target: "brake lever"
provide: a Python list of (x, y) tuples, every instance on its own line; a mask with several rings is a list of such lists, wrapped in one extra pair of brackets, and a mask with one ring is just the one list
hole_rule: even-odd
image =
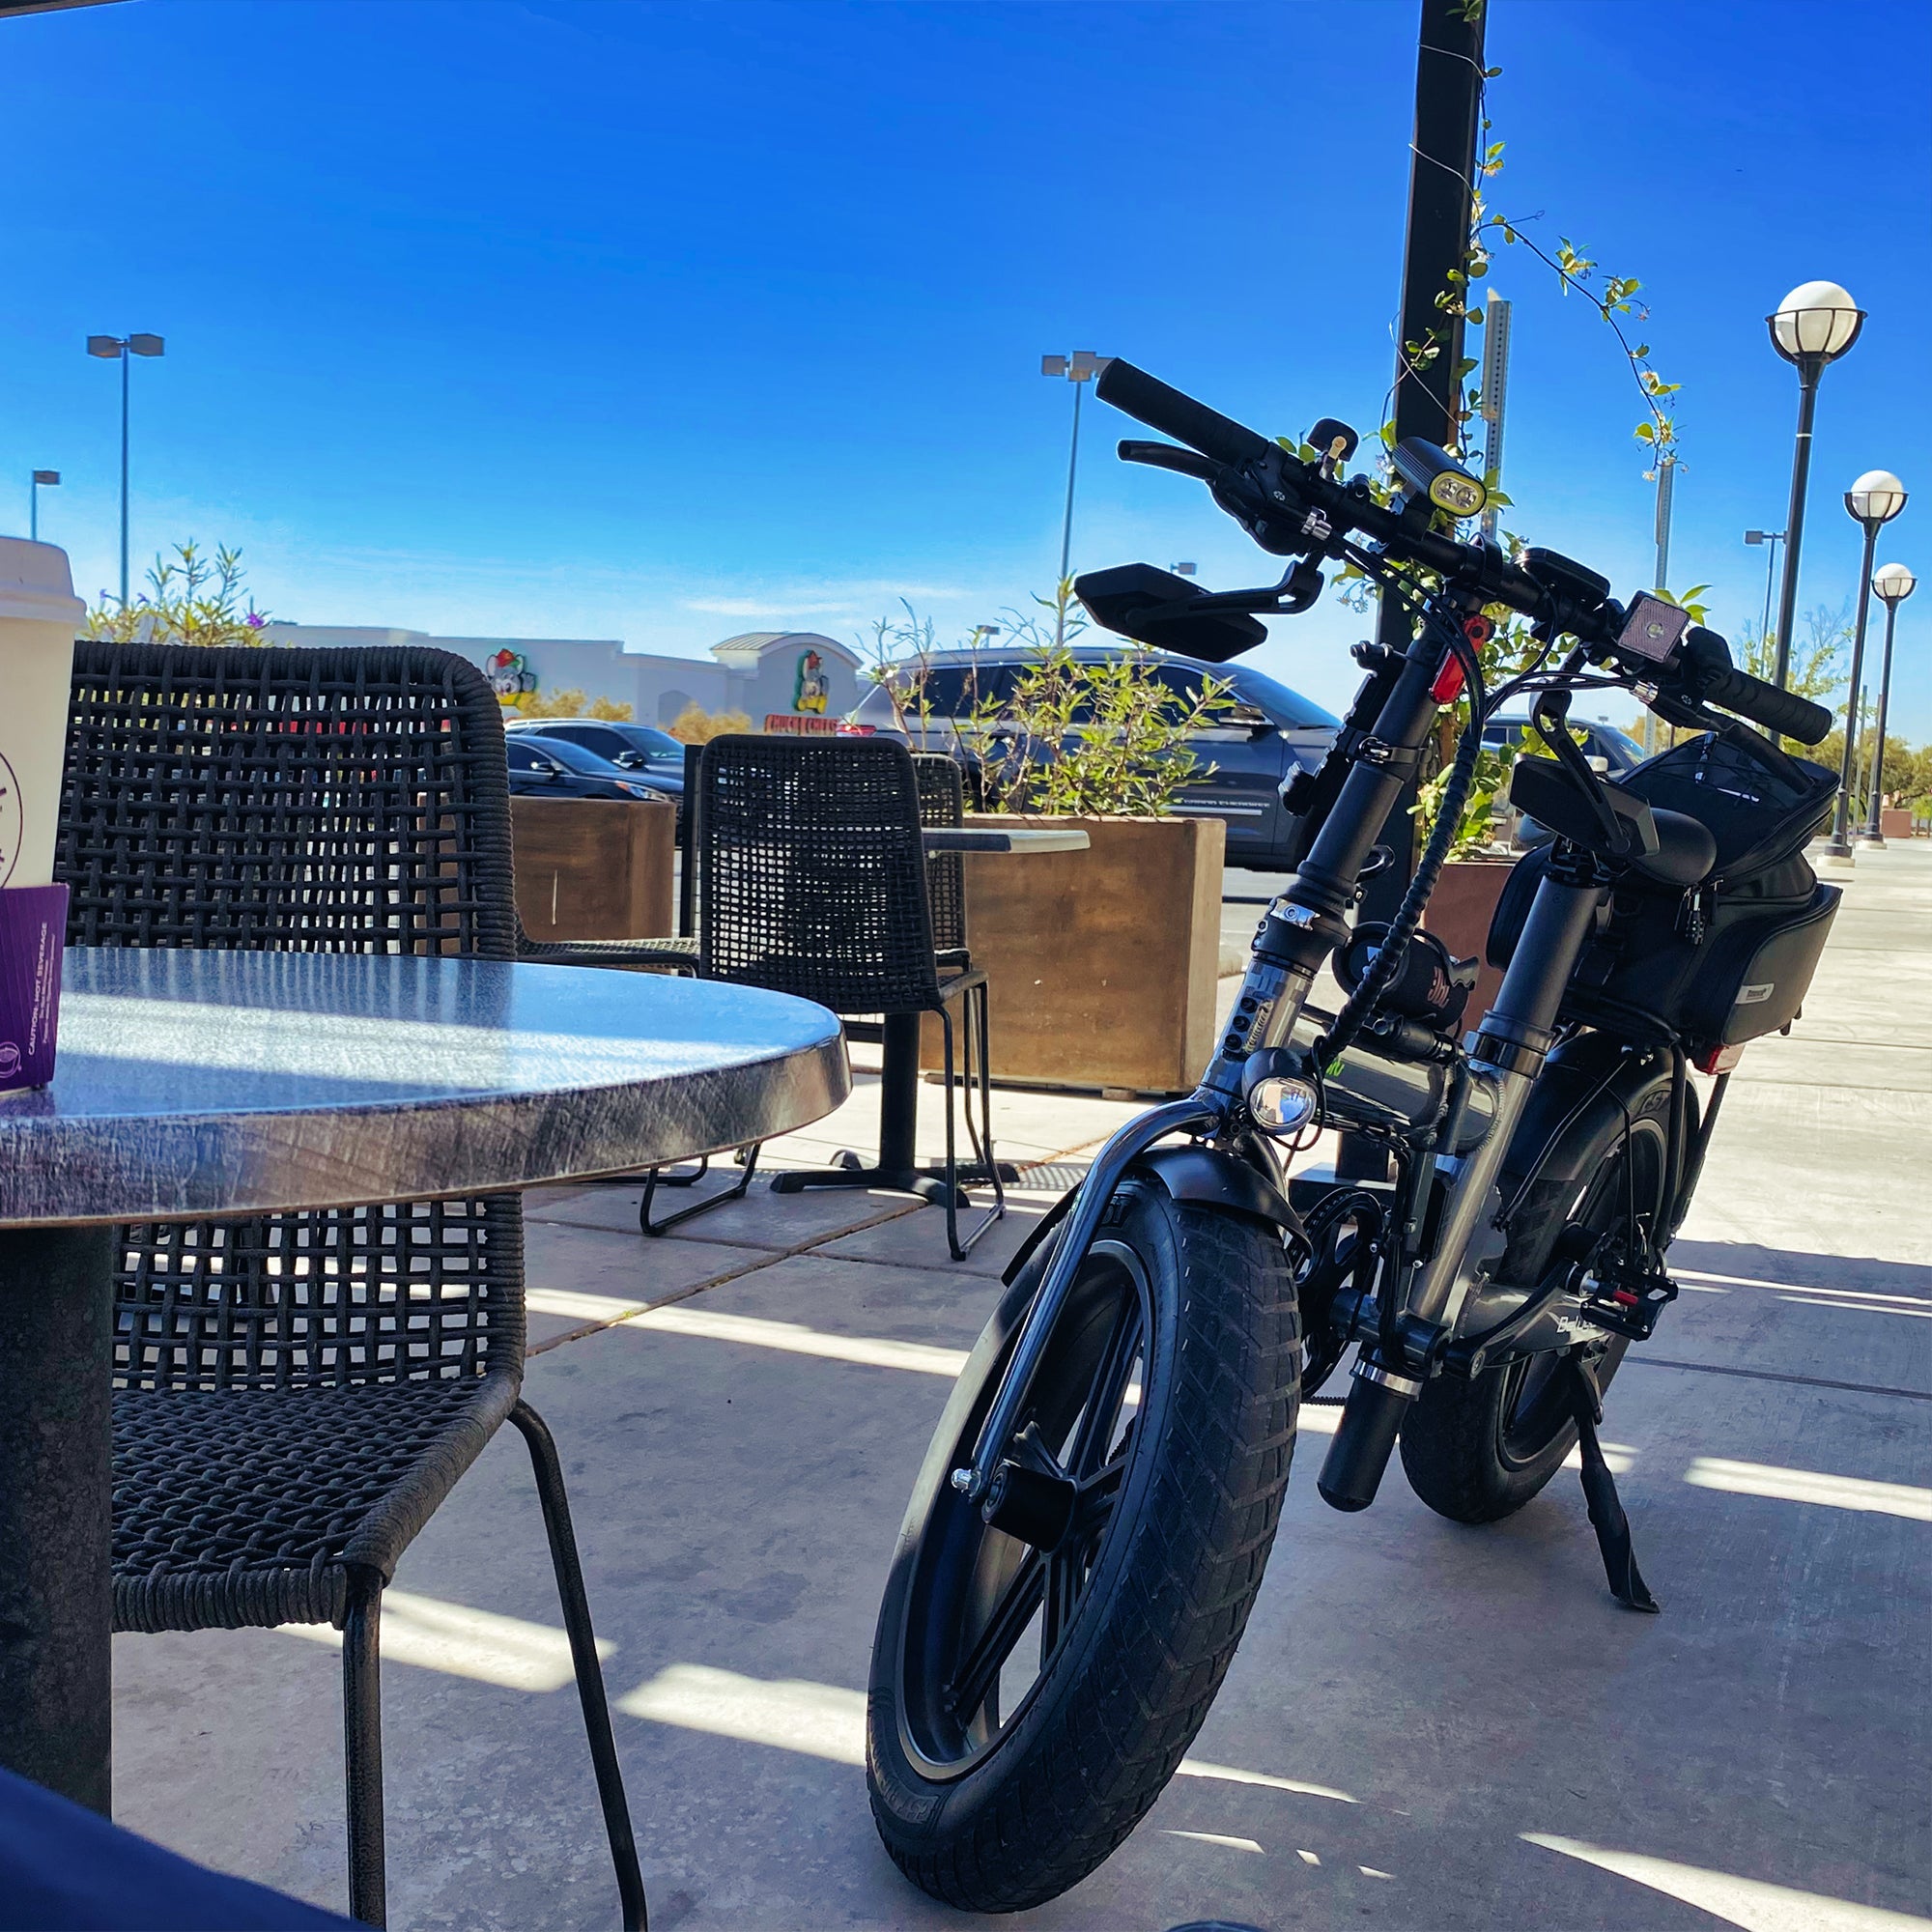
[(1122, 440), (1117, 445), (1117, 454), (1120, 460), (1166, 469), (1211, 483), (1222, 474), (1225, 466), (1194, 451), (1170, 443), (1137, 440)]
[[(1628, 841), (1622, 822), (1603, 794), (1597, 777), (1566, 727), (1571, 695), (1566, 691), (1548, 691), (1541, 694), (1531, 712), (1534, 726), (1573, 783), (1582, 792), (1613, 854), (1628, 857)], [(1555, 729), (1549, 728), (1548, 720), (1554, 721)]]

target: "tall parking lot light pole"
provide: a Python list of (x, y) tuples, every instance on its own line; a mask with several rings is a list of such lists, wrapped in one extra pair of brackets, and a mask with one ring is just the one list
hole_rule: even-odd
[(1786, 532), (1752, 529), (1743, 533), (1746, 545), (1766, 547), (1768, 552), (1766, 587), (1760, 638), (1769, 638), (1770, 632), (1777, 545), (1785, 540)]
[(1801, 395), (1786, 531), (1786, 554), (1776, 633), (1775, 682), (1783, 688), (1788, 680), (1791, 635), (1795, 621), (1800, 556), (1817, 388), (1825, 366), (1848, 351), (1857, 339), (1866, 315), (1841, 286), (1826, 281), (1813, 281), (1792, 290), (1766, 322), (1776, 351), (1799, 370)]
[(38, 542), (38, 498), (40, 488), (59, 486), (61, 480), (60, 472), (50, 469), (36, 469), (31, 472), (30, 493), (30, 540)]
[[(1073, 384), (1072, 429), (1059, 576), (1055, 590), (1065, 583), (1069, 572), (1071, 526), (1074, 502), (1082, 384), (1095, 378), (1110, 358), (1100, 356), (1090, 351), (1075, 351), (1069, 355), (1047, 355), (1041, 357), (1042, 376), (1062, 378)], [(1065, 615), (1063, 607), (1057, 613), (1055, 641), (1058, 646), (1064, 639)]]
[(1895, 561), (1879, 569), (1871, 578), (1871, 587), (1887, 606), (1886, 629), (1881, 684), (1876, 722), (1876, 739), (1871, 769), (1870, 799), (1866, 825), (1859, 839), (1862, 843), (1881, 848), (1885, 843), (1882, 834), (1882, 774), (1897, 606), (1916, 588), (1916, 578), (1909, 568)]
[(129, 595), (129, 500), (128, 488), (129, 393), (128, 371), (131, 356), (159, 357), (164, 354), (164, 340), (159, 335), (136, 332), (124, 339), (106, 335), (92, 335), (87, 338), (87, 353), (102, 359), (118, 359), (121, 365), (121, 447), (120, 605), (124, 611), (128, 608)]
[(1889, 471), (1874, 470), (1861, 474), (1843, 497), (1847, 513), (1863, 527), (1864, 543), (1847, 707), (1840, 784), (1832, 836), (1824, 850), (1827, 856), (1849, 859), (1853, 852), (1849, 832), (1851, 788), (1856, 769), (1862, 659), (1872, 580), (1874, 553), (1879, 530), (1902, 511), (1909, 497), (1901, 481)]

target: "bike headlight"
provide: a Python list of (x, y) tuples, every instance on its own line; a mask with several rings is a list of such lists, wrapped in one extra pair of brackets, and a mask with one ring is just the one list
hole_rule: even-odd
[(1318, 1098), (1313, 1086), (1301, 1078), (1267, 1075), (1254, 1082), (1247, 1094), (1248, 1110), (1256, 1127), (1271, 1135), (1293, 1135), (1307, 1125), (1317, 1112)]

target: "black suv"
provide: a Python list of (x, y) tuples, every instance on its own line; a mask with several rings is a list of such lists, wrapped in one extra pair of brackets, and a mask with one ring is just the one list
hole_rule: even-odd
[[(1147, 652), (1155, 674), (1181, 697), (1190, 699), (1209, 677), (1228, 687), (1233, 707), (1188, 741), (1199, 768), (1174, 808), (1180, 814), (1220, 817), (1227, 825), (1227, 863), (1263, 871), (1281, 869), (1291, 820), (1280, 804), (1280, 788), (1298, 769), (1319, 766), (1340, 724), (1320, 706), (1252, 668), (1237, 664), (1214, 666), (1166, 652)], [(917, 750), (972, 755), (970, 720), (979, 703), (1009, 696), (1016, 674), (1033, 660), (1030, 655), (980, 651), (936, 652), (924, 660), (924, 728), (908, 706), (908, 731), (899, 730), (891, 695), (876, 685), (846, 719), (846, 730), (897, 736)], [(1105, 663), (1121, 654), (1118, 647), (1075, 645), (1069, 651), (1076, 664)]]

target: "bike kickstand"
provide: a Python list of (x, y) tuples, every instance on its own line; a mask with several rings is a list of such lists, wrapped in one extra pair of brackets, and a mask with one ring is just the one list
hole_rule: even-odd
[(1611, 1593), (1625, 1607), (1647, 1614), (1658, 1614), (1661, 1608), (1643, 1580), (1634, 1553), (1630, 1526), (1595, 1429), (1602, 1414), (1601, 1397), (1591, 1374), (1580, 1357), (1571, 1357), (1573, 1409), (1577, 1426), (1582, 1483), (1590, 1521), (1596, 1533)]

